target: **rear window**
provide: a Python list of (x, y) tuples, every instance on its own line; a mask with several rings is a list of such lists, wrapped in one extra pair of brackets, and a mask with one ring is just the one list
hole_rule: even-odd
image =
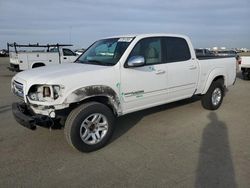
[(166, 54), (166, 58), (167, 62), (172, 62), (185, 61), (190, 59), (191, 57), (191, 56), (190, 52), (189, 47), (185, 39), (176, 37), (167, 37), (165, 38)]

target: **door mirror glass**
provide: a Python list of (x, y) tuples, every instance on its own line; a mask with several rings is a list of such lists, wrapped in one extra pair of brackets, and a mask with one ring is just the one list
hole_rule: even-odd
[(138, 67), (146, 65), (145, 64), (145, 58), (142, 56), (133, 56), (129, 58), (128, 63), (128, 67)]

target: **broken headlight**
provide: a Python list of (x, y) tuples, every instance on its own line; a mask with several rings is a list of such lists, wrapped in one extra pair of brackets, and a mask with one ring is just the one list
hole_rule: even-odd
[(64, 88), (63, 86), (55, 85), (33, 85), (30, 89), (28, 93), (28, 97), (30, 100), (37, 101), (41, 101), (41, 102), (45, 101), (49, 101), (56, 100), (61, 94), (63, 88)]

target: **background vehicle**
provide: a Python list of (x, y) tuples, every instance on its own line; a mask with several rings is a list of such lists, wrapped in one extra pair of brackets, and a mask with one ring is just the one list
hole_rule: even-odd
[(115, 126), (114, 121), (115, 117), (163, 104), (191, 97), (194, 95), (202, 95), (201, 103), (204, 108), (210, 110), (215, 110), (219, 108), (221, 104), (226, 90), (224, 89), (234, 84), (236, 77), (236, 61), (234, 57), (220, 58), (210, 58), (202, 60), (197, 59), (191, 42), (189, 38), (183, 35), (163, 34), (145, 34), (143, 35), (138, 35), (115, 37), (103, 39), (96, 42), (89, 48), (72, 64), (67, 64), (50, 67), (44, 67), (19, 73), (12, 79), (12, 90), (14, 94), (21, 98), (24, 102), (20, 103), (13, 103), (12, 109), (15, 118), (22, 125), (31, 129), (35, 129), (37, 125), (42, 126), (53, 126), (54, 122), (60, 121), (63, 122), (65, 135), (70, 145), (81, 151), (88, 152), (96, 150), (107, 144), (112, 135)]
[[(14, 71), (19, 71), (45, 66), (64, 63), (70, 63), (75, 61), (77, 57), (78, 57), (76, 53), (67, 48), (64, 47), (68, 47), (73, 45), (63, 44), (49, 44), (45, 45), (33, 44), (24, 45), (16, 44), (17, 43), (9, 44), (8, 42), (7, 47), (8, 45), (8, 51), (10, 51), (10, 47), (11, 47), (15, 48), (13, 52), (9, 52), (10, 59), (10, 65), (9, 70)], [(21, 47), (26, 50), (17, 50), (17, 48), (21, 48)]]
[(250, 56), (242, 56), (238, 61), (239, 65), (239, 69), (242, 71), (242, 75), (243, 79), (248, 80), (250, 80)]
[(5, 57), (9, 56), (9, 54), (7, 50), (3, 49), (1, 50), (0, 51), (0, 57)]
[(77, 55), (81, 55), (85, 50), (86, 49), (77, 49), (79, 50), (75, 50), (75, 52)]
[(207, 49), (195, 49), (196, 56), (197, 58), (204, 57), (213, 57), (216, 55), (214, 53)]
[(236, 57), (237, 56), (237, 52), (234, 50), (219, 50), (217, 51), (216, 51), (215, 55), (220, 56), (229, 56)]

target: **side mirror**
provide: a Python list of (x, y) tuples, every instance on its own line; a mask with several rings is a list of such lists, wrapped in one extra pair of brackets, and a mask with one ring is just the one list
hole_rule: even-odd
[(131, 56), (133, 57), (129, 58), (128, 62), (127, 66), (128, 64), (128, 67), (139, 67), (145, 65), (145, 58), (142, 56)]

